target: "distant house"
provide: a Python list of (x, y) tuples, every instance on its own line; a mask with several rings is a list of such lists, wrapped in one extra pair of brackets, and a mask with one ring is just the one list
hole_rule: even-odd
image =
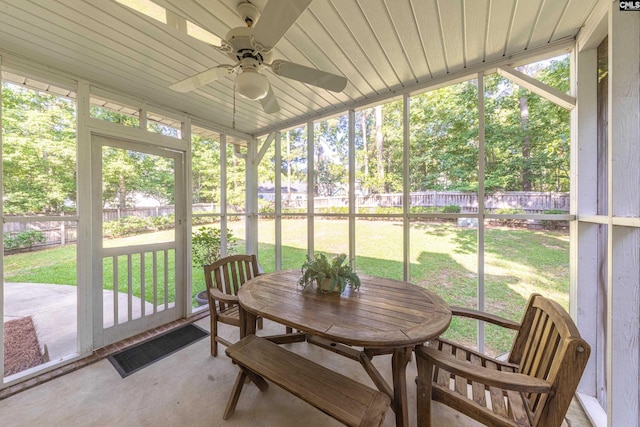
[[(281, 196), (283, 200), (306, 200), (307, 196), (306, 185), (305, 183), (293, 183), (290, 187), (286, 185), (281, 187)], [(258, 198), (267, 201), (275, 201), (275, 185), (268, 183), (258, 184)]]

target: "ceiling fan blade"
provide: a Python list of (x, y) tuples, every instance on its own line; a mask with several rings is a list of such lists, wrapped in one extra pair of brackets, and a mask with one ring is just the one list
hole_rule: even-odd
[(232, 74), (235, 72), (236, 67), (229, 65), (221, 65), (207, 70), (196, 75), (175, 83), (169, 86), (170, 89), (180, 92), (187, 92), (206, 85), (224, 76)]
[(315, 69), (286, 61), (276, 60), (270, 66), (273, 72), (277, 75), (292, 79), (318, 87), (336, 92), (341, 92), (346, 87), (347, 81), (345, 77)]
[(277, 112), (281, 109), (278, 104), (277, 99), (273, 91), (271, 85), (267, 94), (264, 98), (260, 99), (261, 104), (263, 109), (265, 113), (272, 114)]
[(313, 0), (270, 0), (264, 8), (254, 28), (253, 34), (255, 41), (261, 45), (267, 50), (273, 48), (306, 9)]

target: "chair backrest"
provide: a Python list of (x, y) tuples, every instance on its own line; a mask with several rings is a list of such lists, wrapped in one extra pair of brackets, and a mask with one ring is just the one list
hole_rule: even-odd
[[(215, 287), (221, 292), (231, 295), (236, 295), (241, 286), (247, 281), (258, 275), (258, 264), (256, 255), (233, 255), (221, 259), (211, 264), (204, 266), (205, 279), (207, 290)], [(220, 301), (220, 310), (225, 310), (225, 304)], [(210, 300), (210, 305), (214, 302)]]
[(533, 425), (540, 426), (560, 425), (574, 395), (590, 354), (590, 346), (581, 338), (578, 330), (568, 313), (557, 303), (538, 294), (531, 295), (518, 333), (508, 360), (520, 366), (520, 373), (547, 380), (553, 384), (551, 393), (544, 395), (532, 393), (527, 396), (533, 419)]

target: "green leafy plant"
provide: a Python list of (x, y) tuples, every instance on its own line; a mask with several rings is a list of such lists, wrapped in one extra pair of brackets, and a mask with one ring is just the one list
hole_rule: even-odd
[(34, 245), (41, 245), (46, 243), (46, 236), (42, 231), (34, 230), (27, 230), (16, 233), (14, 236), (5, 235), (4, 240), (4, 248), (8, 251), (27, 248), (31, 250)]
[[(217, 228), (204, 227), (192, 233), (192, 261), (194, 266), (199, 266), (211, 264), (220, 259), (222, 254), (222, 241), (221, 230)], [(235, 247), (235, 240), (231, 232), (227, 232), (227, 253), (232, 254)]]
[(460, 213), (461, 211), (461, 207), (457, 205), (447, 205), (442, 207), (442, 212), (445, 213)]
[[(541, 223), (544, 229), (551, 230), (558, 230), (562, 228), (566, 228), (569, 226), (569, 222), (565, 220), (541, 220)], [(542, 213), (547, 214), (559, 215), (568, 214), (567, 211), (555, 209), (546, 210)]]
[(323, 253), (318, 253), (312, 258), (307, 255), (306, 259), (301, 268), (302, 276), (297, 284), (305, 287), (315, 281), (319, 287), (324, 279), (330, 279), (329, 292), (333, 292), (336, 288), (342, 293), (349, 283), (354, 289), (358, 289), (360, 285), (360, 280), (356, 273), (352, 271), (351, 267), (348, 263), (344, 264), (347, 255), (343, 254), (335, 256), (330, 260)]

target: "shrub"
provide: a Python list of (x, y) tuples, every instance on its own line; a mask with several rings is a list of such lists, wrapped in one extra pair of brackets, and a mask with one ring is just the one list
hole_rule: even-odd
[[(192, 232), (192, 261), (194, 266), (199, 267), (199, 266), (211, 264), (221, 258), (222, 250), (221, 230), (217, 228), (204, 227), (199, 230)], [(235, 246), (235, 240), (231, 232), (227, 232), (227, 254), (233, 253)]]
[(460, 213), (461, 211), (461, 207), (457, 205), (447, 205), (442, 207), (442, 213)]
[(103, 226), (103, 232), (105, 237), (112, 237), (110, 238), (120, 237), (152, 231), (156, 230), (150, 218), (144, 218), (133, 216), (129, 217), (125, 217), (118, 220), (105, 222)]
[(333, 206), (329, 207), (325, 207), (316, 209), (318, 213), (333, 214), (348, 214), (349, 210), (348, 206)]
[[(526, 220), (514, 219), (492, 219), (492, 223), (500, 225), (509, 226), (513, 227), (516, 226), (521, 226), (525, 224)], [(494, 213), (499, 214), (505, 215), (512, 214), (525, 214), (524, 210), (521, 208), (499, 208), (501, 209), (496, 209)]]
[(175, 218), (174, 214), (170, 214), (166, 215), (149, 217), (151, 223), (156, 230), (161, 230), (170, 229), (174, 228), (175, 224)]
[(402, 214), (402, 208), (400, 207), (386, 207), (380, 206), (375, 208), (373, 213), (376, 214)]
[(205, 216), (199, 217), (201, 216), (197, 217), (192, 217), (192, 225), (197, 225), (210, 224), (215, 222), (219, 219), (216, 217), (209, 216)]
[(26, 248), (31, 249), (34, 245), (46, 243), (46, 238), (45, 234), (41, 231), (37, 230), (25, 230), (18, 233), (12, 236), (10, 235), (4, 235), (4, 250), (9, 251)]
[(275, 202), (262, 199), (258, 199), (258, 209), (259, 213), (275, 213)]
[[(568, 227), (569, 223), (565, 220), (542, 220), (541, 223), (544, 229), (551, 230), (559, 230), (557, 229)], [(553, 209), (551, 210), (546, 210), (542, 213), (547, 214), (559, 215), (566, 214), (568, 213), (563, 210)]]

